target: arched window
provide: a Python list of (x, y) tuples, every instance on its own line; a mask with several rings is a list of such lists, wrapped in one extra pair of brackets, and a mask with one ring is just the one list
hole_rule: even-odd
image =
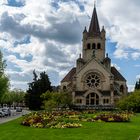
[(91, 49), (91, 46), (89, 42), (87, 45), (87, 49)]
[(101, 49), (101, 44), (99, 42), (97, 45), (97, 49)]
[(120, 92), (122, 92), (123, 94), (124, 90), (124, 86), (122, 84), (120, 87)]
[(96, 44), (94, 42), (92, 45), (92, 49), (96, 49)]
[(67, 89), (66, 86), (63, 86), (63, 90), (66, 90)]
[(99, 96), (95, 93), (91, 93), (87, 95), (86, 100), (86, 105), (99, 105)]

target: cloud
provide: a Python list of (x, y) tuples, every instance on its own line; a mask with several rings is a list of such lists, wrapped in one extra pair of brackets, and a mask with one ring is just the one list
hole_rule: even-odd
[[(36, 69), (38, 73), (44, 70), (47, 71), (51, 79), (56, 86), (59, 82), (72, 67), (75, 66), (75, 61), (82, 49), (81, 44), (82, 36), (82, 32), (85, 26), (89, 26), (90, 19), (93, 9), (93, 1), (89, 0), (80, 0), (76, 1), (74, 0), (64, 1), (58, 0), (54, 1), (50, 0), (13, 0), (15, 5), (17, 6), (8, 5), (7, 0), (0, 0), (0, 46), (4, 51), (4, 55), (7, 60), (6, 61), (18, 69), (13, 68), (9, 71), (8, 67), (7, 72), (10, 76), (13, 84), (15, 81), (15, 86), (22, 87), (25, 82), (31, 80), (32, 71)], [(140, 24), (139, 13), (140, 12), (139, 7), (140, 2), (137, 0), (133, 1), (127, 0), (122, 1), (118, 0), (117, 1), (109, 0), (98, 0), (97, 3), (97, 9), (100, 25), (105, 25), (107, 34), (107, 38), (109, 38), (111, 42), (115, 42), (117, 44), (114, 52), (112, 52), (116, 59), (131, 59), (138, 60), (140, 56), (140, 49), (139, 47), (140, 41), (139, 39), (140, 29), (138, 28)], [(30, 41), (23, 41), (28, 35)], [(15, 79), (16, 75), (23, 77), (20, 79)], [(15, 4), (20, 3), (20, 2), (25, 5), (19, 6)], [(128, 3), (132, 6), (124, 7)], [(113, 64), (119, 69), (121, 68)]]
[[(65, 5), (62, 4), (60, 9), (57, 12), (59, 13), (54, 13), (53, 16), (50, 14), (46, 15), (46, 13), (42, 13), (42, 11), (40, 12), (44, 15), (42, 15), (45, 19), (40, 18), (40, 21), (38, 21), (34, 20), (33, 23), (31, 19), (29, 19), (28, 15), (25, 14), (24, 11), (26, 9), (26, 5), (23, 9), (23, 13), (15, 13), (11, 15), (7, 11), (2, 14), (0, 22), (1, 22), (0, 26), (0, 30), (3, 32), (7, 32), (17, 39), (23, 38), (23, 36), (28, 35), (30, 35), (42, 39), (40, 40), (44, 40), (48, 39), (67, 44), (74, 44), (79, 43), (79, 42), (81, 38), (81, 28), (79, 28), (80, 24), (77, 18), (76, 19), (76, 14), (74, 17), (73, 13), (69, 12), (68, 9), (70, 9), (70, 6), (66, 5), (66, 7), (64, 7)], [(33, 17), (37, 19), (38, 17), (38, 15), (33, 15), (37, 17)], [(75, 4), (73, 7), (76, 9), (77, 8)], [(43, 20), (45, 20), (45, 21), (42, 25)]]
[(128, 92), (133, 92), (135, 87), (135, 85), (128, 85)]
[(22, 86), (22, 90), (24, 90), (28, 88), (28, 82), (15, 81), (11, 80), (13, 81), (10, 81), (10, 88), (13, 89), (21, 89)]
[(138, 65), (134, 65), (134, 67), (140, 67), (140, 64), (136, 64)]
[(123, 58), (127, 59), (128, 57), (128, 52), (123, 49), (122, 47), (118, 46), (119, 47), (115, 50), (114, 55), (116, 58)]
[(135, 52), (131, 54), (132, 58), (135, 60), (139, 59), (140, 57), (140, 52)]
[[(105, 1), (107, 0), (101, 0), (100, 3), (100, 10), (102, 14), (102, 15), (105, 19), (105, 21), (108, 33), (108, 37), (113, 41), (111, 42), (117, 42), (116, 51), (114, 52), (114, 56), (117, 58), (125, 58), (132, 57), (130, 58), (135, 59), (139, 56), (135, 54), (134, 54), (132, 50), (136, 51), (137, 49), (138, 51), (140, 50), (139, 43), (140, 45), (140, 40), (137, 38), (139, 38), (140, 30), (138, 27), (140, 25), (140, 21), (139, 14), (138, 14), (140, 11), (139, 7), (140, 1), (136, 0), (137, 1), (125, 0), (122, 1), (120, 0), (115, 1), (111, 0)], [(123, 6), (127, 4), (131, 5), (125, 8)], [(131, 49), (131, 51), (128, 51), (128, 49)]]
[(113, 64), (112, 62), (111, 66), (115, 67), (119, 72), (121, 69), (117, 64)]
[[(18, 69), (18, 70), (16, 73), (13, 69), (13, 72), (7, 70), (7, 73), (12, 81), (20, 81), (18, 82), (25, 81), (31, 81), (32, 77), (32, 71), (35, 69), (38, 73), (43, 71), (47, 71), (53, 84), (57, 85), (59, 82), (65, 75), (69, 69), (75, 65), (75, 61), (78, 55), (78, 52), (80, 52), (79, 47), (78, 45), (72, 46), (74, 45), (70, 46), (68, 44), (67, 48), (65, 45), (53, 42), (50, 41), (45, 43), (41, 43), (39, 39), (32, 37), (31, 36), (30, 43), (26, 44), (19, 44), (15, 47), (11, 47), (7, 48), (8, 51), (12, 53), (13, 53), (13, 55), (9, 55), (6, 57), (7, 63), (11, 63), (12, 65)], [(25, 59), (25, 58), (29, 56), (32, 56), (32, 59), (30, 61)], [(14, 55), (15, 53), (20, 55), (17, 55), (19, 56)], [(72, 55), (73, 52), (77, 52), (76, 53)], [(21, 76), (21, 77), (17, 79), (17, 77)], [(72, 48), (73, 46), (73, 50)]]
[(1, 0), (0, 3), (0, 5), (4, 5), (7, 4), (7, 0)]
[(136, 76), (136, 79), (140, 79), (140, 74)]
[(80, 25), (78, 21), (79, 20), (75, 20), (71, 22), (69, 21), (67, 21), (63, 23), (53, 23), (51, 27), (46, 30), (47, 33), (48, 31), (48, 34), (44, 37), (48, 37), (49, 39), (53, 39), (59, 42), (69, 44), (74, 44), (79, 43), (79, 42), (81, 38), (81, 31), (79, 27)]
[(21, 29), (20, 24), (21, 23), (19, 23), (21, 19), (17, 18), (20, 17), (24, 18), (24, 14), (19, 14), (21, 15), (17, 14), (19, 15), (14, 15), (14, 17), (11, 16), (7, 13), (9, 12), (4, 12), (1, 17), (0, 23), (1, 21), (0, 27), (0, 31), (3, 32), (7, 32), (11, 34), (11, 35), (17, 39), (21, 38), (22, 37), (22, 33), (26, 34), (26, 30), (27, 28), (27, 33), (31, 32), (30, 31), (29, 28), (23, 27)]

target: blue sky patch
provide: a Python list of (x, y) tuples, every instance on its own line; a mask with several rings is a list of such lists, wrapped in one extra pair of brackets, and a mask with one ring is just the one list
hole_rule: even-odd
[(17, 7), (23, 7), (25, 5), (25, 1), (21, 0), (23, 1), (11, 0), (7, 0), (8, 2), (8, 6)]
[(23, 44), (27, 44), (31, 43), (30, 40), (31, 37), (28, 35), (26, 36), (21, 40), (17, 41), (15, 41), (13, 46), (15, 47), (20, 44), (20, 45)]

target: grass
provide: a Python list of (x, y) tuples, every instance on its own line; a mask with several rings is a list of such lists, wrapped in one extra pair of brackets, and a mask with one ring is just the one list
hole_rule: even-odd
[(137, 116), (132, 117), (132, 118), (131, 122), (119, 123), (106, 123), (100, 122), (102, 123), (96, 122), (85, 122), (83, 123), (83, 127), (80, 128), (54, 129), (33, 128), (27, 127), (20, 125), (21, 119), (19, 119), (9, 122), (5, 123), (0, 125), (0, 140), (137, 140), (140, 135), (140, 114), (135, 115)]

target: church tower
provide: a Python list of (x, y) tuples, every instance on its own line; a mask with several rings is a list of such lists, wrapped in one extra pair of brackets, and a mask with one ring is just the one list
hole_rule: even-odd
[(93, 12), (89, 28), (88, 32), (85, 26), (85, 29), (83, 33), (83, 46), (82, 50), (83, 56), (84, 61), (87, 62), (93, 57), (95, 57), (101, 61), (102, 63), (105, 57), (105, 43), (106, 37), (105, 39), (106, 35), (105, 35), (106, 33), (104, 28), (104, 26), (100, 32), (100, 28), (97, 15), (96, 9), (95, 5), (93, 11)]
[(72, 68), (68, 73), (63, 79), (61, 82), (61, 88), (64, 92), (66, 90), (72, 93), (72, 96), (74, 105), (78, 106), (89, 107), (89, 106), (95, 109), (99, 107), (102, 107), (106, 109), (108, 108), (112, 108), (115, 104), (116, 101), (120, 99), (120, 97), (126, 95), (127, 93), (127, 89), (126, 80), (115, 67), (111, 67), (111, 60), (108, 55), (107, 53), (105, 56), (106, 50), (105, 42), (106, 40), (106, 32), (103, 26), (101, 30), (100, 29), (97, 13), (96, 11), (96, 7), (94, 6), (93, 12), (91, 20), (89, 27), (89, 29), (85, 28), (83, 32), (82, 52), (76, 62), (76, 67)]

